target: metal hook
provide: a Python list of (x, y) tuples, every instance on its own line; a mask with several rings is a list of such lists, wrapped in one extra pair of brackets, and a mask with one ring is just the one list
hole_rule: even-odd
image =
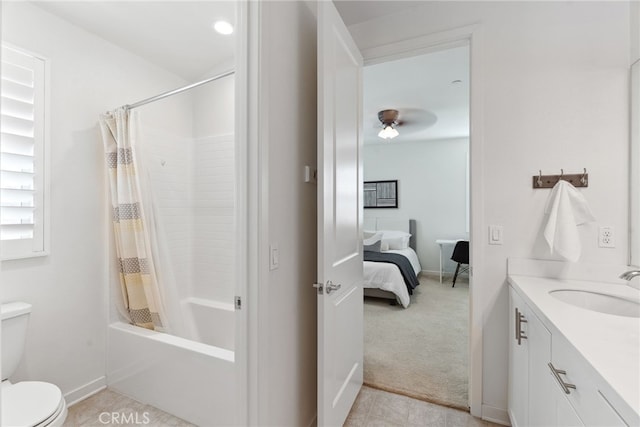
[(586, 168), (583, 168), (584, 173), (583, 174), (581, 178), (580, 177), (580, 182), (584, 185), (586, 186), (587, 184), (587, 180), (586, 176), (587, 172)]
[(561, 173), (559, 178), (560, 180), (563, 179), (564, 172), (562, 168), (561, 171)]
[(540, 169), (539, 171), (539, 176), (537, 180), (537, 186), (540, 187), (541, 187), (543, 183), (542, 178), (542, 174)]

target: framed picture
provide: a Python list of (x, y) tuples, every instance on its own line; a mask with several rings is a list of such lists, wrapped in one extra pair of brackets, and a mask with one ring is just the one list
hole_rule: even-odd
[(397, 180), (387, 180), (383, 181), (368, 181), (364, 182), (364, 208), (398, 208)]

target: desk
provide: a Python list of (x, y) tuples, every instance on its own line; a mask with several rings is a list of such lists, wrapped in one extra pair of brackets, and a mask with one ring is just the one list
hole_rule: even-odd
[(439, 246), (440, 254), (440, 258), (439, 273), (440, 283), (442, 283), (443, 269), (443, 261), (442, 257), (443, 251), (443, 246), (448, 245), (453, 245), (458, 241), (461, 239), (454, 240), (444, 239), (439, 239), (435, 241)]

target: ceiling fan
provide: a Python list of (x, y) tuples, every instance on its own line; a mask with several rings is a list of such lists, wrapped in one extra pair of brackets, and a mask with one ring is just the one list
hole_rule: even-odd
[(386, 140), (393, 139), (399, 135), (398, 127), (403, 126), (403, 133), (413, 133), (424, 130), (436, 123), (437, 117), (432, 113), (425, 110), (412, 108), (405, 108), (400, 111), (396, 109), (388, 109), (382, 110), (377, 113), (378, 123), (376, 127), (382, 126), (382, 129), (378, 132), (378, 136)]
[(387, 110), (383, 110), (378, 112), (378, 118), (381, 123), (383, 128), (378, 134), (379, 137), (385, 139), (391, 139), (399, 135), (399, 132), (394, 128), (400, 124), (398, 120), (399, 113), (398, 110), (392, 109)]

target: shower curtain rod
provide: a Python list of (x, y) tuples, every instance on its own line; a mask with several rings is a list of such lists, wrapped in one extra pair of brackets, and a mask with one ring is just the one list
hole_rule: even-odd
[(121, 107), (128, 111), (129, 110), (149, 103), (154, 102), (179, 93), (222, 78), (226, 77), (235, 73), (233, 69), (220, 74), (192, 84), (179, 88), (142, 100), (133, 104), (127, 104)]

